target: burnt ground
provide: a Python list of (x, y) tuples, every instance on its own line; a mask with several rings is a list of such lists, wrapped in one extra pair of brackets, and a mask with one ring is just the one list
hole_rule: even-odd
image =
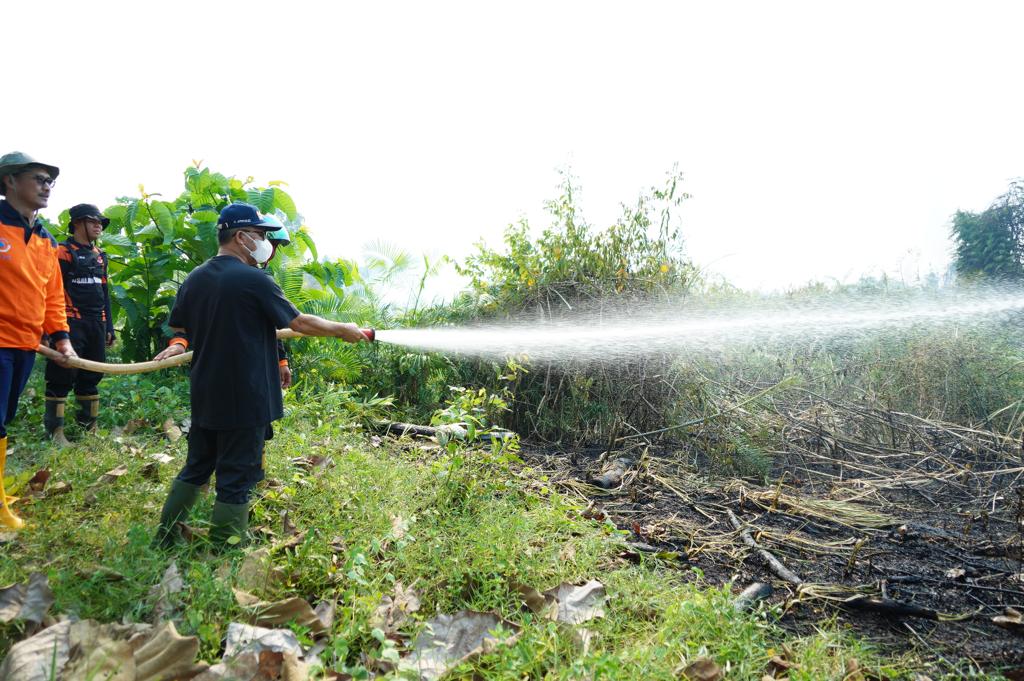
[[(673, 446), (634, 440), (622, 451), (527, 451), (522, 455), (560, 487), (588, 501), (590, 517), (611, 519), (619, 528), (629, 530), (637, 551), (677, 553), (664, 561), (682, 569), (699, 568), (711, 584), (733, 581), (736, 592), (752, 582), (767, 582), (775, 588), (768, 601), (783, 605), (782, 625), (803, 634), (824, 618), (835, 616), (861, 637), (874, 641), (890, 653), (911, 651), (927, 660), (971, 661), (986, 671), (1024, 668), (1024, 623), (995, 623), (994, 618), (1007, 616), (1008, 607), (1024, 612), (1024, 462), (1020, 443), (992, 433), (865, 407), (819, 402), (758, 417), (778, 444), (774, 451), (764, 452), (768, 473), (756, 481), (708, 474), (718, 461), (703, 453), (723, 435), (721, 426), (693, 430)], [(730, 510), (752, 539), (793, 572), (797, 583), (787, 582), (770, 569), (759, 553), (747, 545), (729, 517)]]

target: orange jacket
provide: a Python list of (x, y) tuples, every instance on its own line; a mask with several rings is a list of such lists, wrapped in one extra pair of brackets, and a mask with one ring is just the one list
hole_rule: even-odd
[(4, 199), (0, 204), (0, 348), (34, 350), (40, 342), (43, 334), (49, 334), (53, 341), (68, 337), (63, 284), (57, 258), (57, 242), (42, 226), (39, 220), (32, 226)]

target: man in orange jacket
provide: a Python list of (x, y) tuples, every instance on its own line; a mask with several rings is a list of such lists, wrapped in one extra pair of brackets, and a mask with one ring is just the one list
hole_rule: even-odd
[(32, 369), (36, 349), (44, 333), (48, 334), (56, 349), (69, 358), (76, 356), (69, 337), (62, 280), (57, 258), (57, 242), (37, 218), (37, 212), (48, 205), (49, 195), (59, 171), (57, 167), (41, 163), (21, 152), (12, 152), (0, 157), (0, 224), (0, 528), (18, 530), (25, 524), (9, 508), (10, 498), (5, 495), (2, 479), (6, 461), (7, 437), (6, 426), (15, 416), (18, 400)]

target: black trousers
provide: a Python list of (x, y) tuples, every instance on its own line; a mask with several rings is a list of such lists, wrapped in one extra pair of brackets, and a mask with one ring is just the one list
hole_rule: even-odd
[(188, 436), (188, 453), (185, 466), (177, 477), (181, 481), (198, 486), (206, 484), (212, 475), (216, 473), (216, 497), (219, 502), (230, 504), (241, 504), (248, 503), (252, 489), (264, 478), (263, 457), (265, 442), (273, 437), (272, 425), (232, 430), (217, 430), (202, 428), (192, 424)]
[[(73, 387), (76, 395), (91, 396), (98, 394), (98, 385), (104, 374), (85, 370), (80, 370), (63, 367), (48, 359), (45, 372), (46, 396), (65, 398)], [(100, 319), (68, 319), (72, 346), (80, 358), (101, 362), (105, 362), (106, 340), (106, 322)]]

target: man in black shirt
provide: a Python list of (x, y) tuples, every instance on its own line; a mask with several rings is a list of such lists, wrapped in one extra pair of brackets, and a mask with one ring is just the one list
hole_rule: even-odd
[(186, 465), (173, 482), (162, 512), (157, 538), (162, 545), (171, 546), (180, 536), (177, 526), (198, 498), (200, 488), (216, 473), (216, 498), (209, 537), (215, 548), (222, 548), (233, 536), (244, 542), (248, 523), (248, 504), (252, 488), (263, 478), (262, 450), (272, 422), (284, 416), (275, 330), (288, 327), (305, 335), (338, 337), (349, 342), (368, 340), (355, 325), (333, 322), (297, 311), (273, 280), (254, 266), (266, 262), (272, 250), (265, 234), (275, 226), (265, 223), (252, 205), (233, 203), (222, 210), (218, 222), (219, 254), (191, 272), (180, 287), (168, 323), (177, 333), (168, 348), (156, 356), (157, 361), (183, 353), (190, 342), (194, 352), (191, 367), (192, 421)]
[[(63, 281), (66, 311), (72, 344), (79, 357), (100, 362), (106, 359), (105, 348), (111, 345), (115, 338), (107, 278), (108, 266), (106, 254), (95, 245), (109, 221), (94, 204), (78, 204), (70, 209), (70, 234), (68, 239), (57, 247), (57, 256)], [(71, 369), (48, 359), (45, 372), (46, 388), (46, 409), (44, 419), (45, 433), (59, 445), (68, 444), (63, 431), (66, 396), (73, 387), (78, 405), (76, 419), (86, 430), (95, 427), (99, 405), (98, 385), (103, 374), (90, 371)]]

